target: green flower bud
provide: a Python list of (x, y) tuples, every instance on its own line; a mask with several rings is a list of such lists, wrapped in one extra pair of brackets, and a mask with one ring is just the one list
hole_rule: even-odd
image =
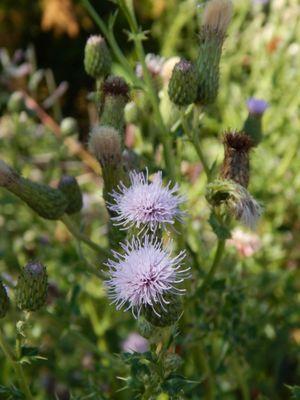
[(62, 120), (60, 124), (61, 133), (65, 136), (69, 136), (78, 132), (78, 126), (77, 122), (74, 118), (70, 117), (67, 117)]
[(152, 337), (156, 334), (156, 328), (143, 318), (139, 318), (138, 323), (138, 332), (139, 332), (141, 336), (146, 337), (144, 338), (149, 339)]
[(26, 109), (25, 104), (23, 92), (17, 91), (13, 93), (12, 93), (8, 101), (7, 107), (8, 111), (18, 113)]
[(125, 81), (121, 78), (116, 76), (109, 76), (103, 83), (102, 87), (103, 99), (103, 103), (101, 107), (102, 115), (101, 113), (100, 119), (101, 125), (111, 126), (118, 130), (122, 134), (124, 131), (125, 122), (124, 119), (124, 110), (125, 106), (128, 101), (129, 97), (129, 90), (128, 86)]
[(182, 365), (183, 364), (183, 360), (178, 354), (174, 353), (166, 353), (163, 358), (163, 365), (165, 370), (170, 373), (173, 372), (174, 372), (179, 369)]
[(1, 160), (0, 161), (0, 186), (4, 187), (22, 200), (33, 210), (39, 215), (44, 218), (53, 220), (58, 219), (63, 215), (68, 205), (68, 201), (64, 195), (60, 190), (52, 188), (46, 185), (34, 182), (22, 177), (19, 175)]
[(16, 289), (16, 299), (18, 307), (22, 310), (31, 311), (37, 311), (44, 305), (46, 301), (48, 285), (46, 268), (41, 263), (37, 262), (31, 262), (26, 265), (22, 270), (19, 276)]
[(175, 66), (172, 73), (168, 88), (169, 97), (176, 105), (181, 106), (186, 106), (194, 102), (197, 96), (197, 72), (195, 66), (190, 62), (186, 60), (182, 59)]
[(221, 177), (226, 180), (232, 180), (243, 186), (247, 188), (249, 181), (250, 168), (249, 161), (249, 152), (253, 145), (252, 141), (250, 137), (243, 133), (235, 132), (227, 132), (224, 136), (223, 142), (225, 155), (221, 170)]
[(0, 319), (5, 317), (9, 308), (9, 300), (6, 289), (5, 288), (2, 282), (0, 280)]
[(68, 205), (65, 211), (67, 214), (71, 214), (78, 213), (81, 209), (83, 205), (83, 203), (82, 194), (79, 186), (77, 181), (74, 177), (70, 176), (63, 176), (60, 181), (58, 187), (59, 190), (62, 191), (68, 201)]
[(197, 102), (203, 105), (210, 104), (214, 102), (217, 96), (219, 87), (219, 66), (222, 52), (222, 48), (226, 34), (227, 28), (232, 16), (232, 4), (230, 0), (210, 0), (206, 5), (203, 16), (203, 22), (200, 28), (198, 57), (196, 62), (198, 74), (198, 89)]
[(153, 325), (159, 327), (166, 327), (175, 324), (178, 320), (182, 312), (182, 304), (179, 296), (174, 295), (170, 294), (165, 294), (164, 299), (170, 304), (164, 304), (163, 307), (158, 303), (154, 305), (156, 313), (154, 311), (153, 307), (149, 305), (143, 307), (142, 313), (145, 319)]
[(125, 118), (126, 122), (134, 124), (135, 123), (138, 121), (138, 110), (137, 106), (135, 102), (132, 101), (127, 104), (126, 104), (124, 112), (125, 114)]
[(110, 53), (105, 41), (103, 37), (99, 35), (92, 35), (88, 40), (85, 47), (84, 63), (85, 69), (87, 74), (96, 79), (107, 76), (110, 71), (112, 62)]

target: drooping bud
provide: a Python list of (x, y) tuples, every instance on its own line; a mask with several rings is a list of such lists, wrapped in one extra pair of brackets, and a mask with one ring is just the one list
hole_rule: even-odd
[(142, 313), (146, 320), (155, 326), (160, 327), (166, 327), (175, 324), (178, 320), (182, 312), (182, 304), (179, 296), (174, 295), (170, 294), (163, 295), (167, 304), (163, 303), (163, 305), (159, 303), (155, 304), (155, 306), (143, 306)]
[(198, 89), (197, 102), (202, 105), (210, 104), (214, 102), (217, 96), (219, 87), (219, 67), (223, 44), (226, 36), (226, 31), (232, 16), (232, 4), (231, 0), (210, 0), (206, 5), (204, 10), (202, 24), (200, 28), (199, 43), (199, 51), (197, 60), (198, 82)]
[(252, 140), (255, 146), (256, 146), (261, 142), (262, 138), (262, 117), (264, 113), (268, 107), (268, 103), (265, 100), (253, 98), (250, 98), (247, 103), (249, 113), (247, 118), (244, 124), (243, 130)]
[(178, 106), (186, 106), (194, 102), (197, 96), (197, 72), (194, 64), (186, 60), (182, 59), (175, 66), (173, 70), (170, 82), (169, 81), (168, 91), (170, 99)]
[(245, 187), (246, 188), (248, 187), (250, 166), (249, 163), (249, 153), (252, 146), (252, 141), (248, 136), (243, 133), (239, 132), (226, 132), (223, 139), (224, 149), (224, 160), (221, 169), (221, 177), (226, 180), (232, 180)]
[(19, 276), (17, 285), (16, 290), (16, 299), (18, 306), (21, 310), (32, 311), (37, 311), (45, 304), (47, 295), (48, 283), (46, 268), (41, 263), (37, 262), (30, 262), (23, 268)]
[(115, 76), (109, 76), (103, 83), (102, 87), (103, 99), (102, 113), (100, 117), (100, 121), (101, 125), (111, 126), (118, 130), (121, 133), (123, 133), (125, 124), (124, 117), (124, 110), (125, 106), (129, 99), (129, 88), (125, 81), (121, 77)]
[(110, 53), (105, 41), (103, 37), (99, 35), (93, 35), (88, 39), (85, 47), (84, 62), (85, 70), (87, 74), (96, 79), (102, 78), (107, 76), (110, 72), (112, 62)]
[(83, 200), (81, 190), (76, 179), (74, 177), (70, 176), (63, 176), (60, 180), (59, 182), (58, 189), (63, 192), (63, 193), (68, 201), (68, 205), (65, 211), (67, 214), (71, 214), (78, 213), (81, 209), (83, 205)]
[(163, 358), (163, 364), (165, 371), (169, 373), (174, 372), (179, 369), (182, 365), (183, 363), (183, 359), (178, 354), (174, 353), (166, 353)]
[(5, 317), (9, 308), (9, 297), (8, 297), (6, 289), (0, 279), (0, 319)]
[(208, 202), (214, 207), (225, 207), (225, 211), (232, 215), (236, 219), (238, 220), (247, 227), (251, 229), (255, 228), (258, 220), (262, 213), (262, 209), (260, 205), (243, 186), (231, 180), (224, 180), (218, 179), (208, 184), (207, 188), (206, 197)]
[(68, 201), (64, 195), (60, 190), (52, 188), (44, 184), (34, 182), (28, 179), (22, 177), (1, 160), (0, 161), (0, 186), (4, 187), (22, 200), (33, 210), (39, 215), (44, 218), (53, 220), (58, 219), (63, 215), (68, 205)]

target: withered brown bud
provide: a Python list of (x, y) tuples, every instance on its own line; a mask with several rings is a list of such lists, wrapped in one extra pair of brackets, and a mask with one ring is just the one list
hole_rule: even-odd
[(232, 180), (244, 187), (247, 188), (249, 183), (249, 172), (250, 174), (249, 155), (250, 150), (253, 146), (253, 141), (246, 135), (242, 132), (226, 132), (223, 137), (224, 151), (224, 160), (221, 169), (221, 176), (223, 179)]
[(129, 97), (129, 87), (127, 84), (124, 79), (118, 76), (114, 76), (110, 75), (103, 83), (102, 89), (105, 96), (109, 95), (114, 96), (124, 96), (127, 100)]

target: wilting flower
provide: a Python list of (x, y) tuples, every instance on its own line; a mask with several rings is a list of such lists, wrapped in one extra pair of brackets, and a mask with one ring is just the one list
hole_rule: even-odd
[(235, 247), (241, 256), (246, 257), (250, 257), (256, 253), (260, 248), (261, 246), (261, 242), (258, 236), (258, 235), (244, 231), (238, 228), (237, 228), (233, 230), (231, 239), (228, 240), (228, 244), (229, 244)]
[(122, 346), (122, 350), (125, 352), (132, 353), (136, 352), (139, 353), (143, 353), (147, 351), (148, 351), (149, 347), (148, 340), (143, 337), (137, 333), (133, 332), (128, 335), (128, 337), (123, 341)]
[(180, 220), (183, 214), (179, 209), (179, 205), (184, 201), (183, 197), (177, 194), (178, 188), (177, 184), (170, 188), (171, 182), (169, 182), (167, 186), (163, 186), (162, 181), (162, 173), (159, 172), (155, 174), (152, 182), (148, 182), (148, 173), (139, 173), (134, 171), (130, 173), (131, 186), (127, 187), (122, 183), (118, 186), (119, 192), (113, 191), (112, 196), (114, 203), (109, 205), (109, 209), (118, 215), (112, 219), (116, 225), (122, 225), (125, 230), (135, 226), (142, 229), (154, 231), (159, 227), (164, 227), (168, 224), (174, 224), (175, 219)]
[(116, 309), (119, 310), (125, 306), (125, 311), (131, 310), (135, 317), (139, 316), (141, 309), (145, 306), (151, 307), (156, 315), (161, 316), (156, 310), (156, 308), (166, 310), (165, 305), (170, 303), (164, 298), (171, 294), (175, 295), (184, 293), (184, 289), (179, 289), (176, 285), (182, 282), (187, 276), (187, 272), (190, 268), (184, 269), (180, 267), (185, 255), (183, 251), (179, 253), (176, 257), (172, 257), (170, 246), (163, 248), (160, 241), (146, 235), (142, 240), (135, 238), (122, 244), (123, 253), (113, 252), (115, 260), (108, 260), (109, 274), (110, 278), (106, 282), (109, 297), (112, 299), (112, 304), (116, 304)]
[(268, 107), (268, 103), (265, 100), (256, 98), (253, 97), (253, 98), (248, 99), (247, 104), (248, 110), (250, 114), (261, 115), (265, 112)]

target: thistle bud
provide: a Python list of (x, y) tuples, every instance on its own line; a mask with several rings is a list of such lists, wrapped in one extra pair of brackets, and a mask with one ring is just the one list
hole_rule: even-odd
[(262, 138), (262, 117), (264, 113), (268, 107), (268, 103), (263, 100), (254, 98), (250, 98), (247, 103), (248, 110), (249, 114), (244, 124), (243, 130), (252, 140), (254, 145), (257, 146), (261, 142)]
[(210, 104), (214, 102), (217, 96), (219, 87), (219, 67), (223, 44), (226, 36), (226, 31), (232, 16), (232, 2), (229, 0), (210, 0), (206, 5), (204, 11), (202, 23), (200, 28), (199, 43), (199, 51), (196, 66), (197, 64), (198, 78), (198, 89), (197, 102), (203, 105)]
[(68, 205), (68, 201), (64, 195), (60, 190), (52, 188), (46, 185), (34, 182), (28, 179), (23, 178), (8, 166), (0, 159), (0, 186), (4, 187), (22, 200), (33, 210), (39, 215), (44, 218), (53, 220), (58, 219), (63, 215)]
[(172, 73), (171, 79), (169, 83), (168, 90), (169, 96), (173, 103), (179, 106), (186, 106), (194, 102), (197, 96), (197, 72), (195, 66), (190, 62), (186, 60), (182, 59), (175, 66)]
[(94, 155), (99, 162), (103, 168), (108, 167), (116, 168), (120, 164), (122, 159), (121, 150), (121, 139), (118, 131), (114, 128), (110, 126), (102, 126), (102, 125), (94, 128), (91, 133), (89, 140), (89, 148), (90, 152)]
[(129, 88), (125, 81), (121, 78), (116, 76), (110, 76), (103, 82), (102, 89), (103, 99), (102, 112), (100, 119), (101, 125), (105, 125), (114, 127), (116, 129), (121, 133), (123, 133), (125, 124), (124, 117), (124, 110), (125, 106), (129, 99)]
[(166, 327), (175, 324), (178, 320), (182, 312), (182, 304), (179, 296), (176, 296), (171, 294), (167, 294), (163, 297), (167, 304), (163, 303), (164, 304), (157, 303), (153, 306), (144, 306), (142, 310), (143, 315), (148, 322), (155, 326), (160, 327)]
[(100, 78), (105, 77), (109, 74), (111, 67), (112, 62), (110, 53), (105, 41), (103, 37), (99, 35), (93, 35), (88, 39), (85, 47), (84, 64), (85, 70), (87, 74), (96, 79)]
[(179, 369), (182, 365), (183, 364), (183, 360), (178, 354), (174, 353), (166, 353), (163, 358), (163, 365), (165, 370), (170, 373), (173, 372), (174, 372)]
[(9, 300), (6, 289), (1, 281), (0, 282), (0, 319), (5, 317), (9, 308)]
[(220, 207), (224, 206), (226, 211), (245, 226), (251, 229), (255, 228), (258, 220), (262, 213), (262, 209), (260, 205), (243, 186), (231, 180), (224, 180), (218, 179), (208, 184), (207, 188), (206, 197), (208, 202), (214, 207)]
[(139, 318), (138, 323), (138, 330), (141, 336), (146, 337), (144, 338), (149, 339), (156, 334), (156, 328), (143, 318)]
[(221, 177), (226, 180), (232, 180), (243, 186), (247, 188), (249, 181), (249, 172), (250, 168), (249, 161), (249, 152), (252, 146), (252, 140), (248, 136), (243, 133), (235, 132), (226, 132), (223, 139), (224, 149), (224, 153), (225, 153), (221, 171)]
[(83, 205), (83, 203), (82, 194), (79, 186), (77, 181), (74, 177), (70, 176), (63, 176), (60, 181), (58, 187), (58, 188), (65, 196), (68, 202), (68, 205), (65, 211), (67, 214), (71, 214), (78, 213), (81, 209)]
[(45, 266), (38, 262), (31, 262), (26, 265), (22, 270), (19, 276), (16, 289), (16, 299), (18, 306), (21, 310), (32, 311), (37, 311), (44, 305), (46, 301), (48, 284), (47, 279), (47, 274)]

